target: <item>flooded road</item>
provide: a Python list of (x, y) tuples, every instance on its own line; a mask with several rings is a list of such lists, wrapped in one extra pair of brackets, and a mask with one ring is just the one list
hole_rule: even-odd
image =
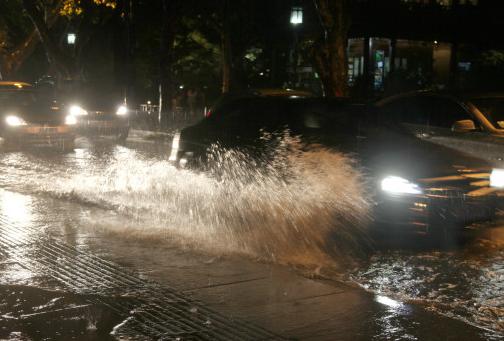
[[(27, 259), (44, 248), (45, 238), (52, 238), (76, 250), (108, 259), (134, 272), (138, 277), (169, 284), (172, 289), (208, 303), (222, 311), (278, 331), (279, 326), (290, 336), (305, 339), (334, 339), (335, 325), (346, 329), (339, 339), (448, 339), (501, 339), (504, 332), (504, 232), (499, 228), (483, 233), (457, 250), (403, 249), (390, 250), (370, 245), (364, 229), (370, 218), (362, 179), (344, 156), (322, 152), (296, 156), (294, 172), (287, 182), (274, 170), (266, 175), (238, 167), (227, 182), (171, 167), (167, 161), (169, 149), (166, 144), (129, 141), (124, 147), (103, 141), (94, 144), (83, 139), (74, 153), (64, 154), (35, 151), (0, 153), (0, 215), (5, 224), (27, 228), (9, 229), (8, 242), (26, 244)], [(95, 286), (91, 291), (65, 285), (28, 264), (13, 262), (9, 255), (0, 256), (1, 271), (0, 338), (37, 339), (38, 334), (28, 333), (22, 317), (39, 312), (69, 310), (65, 315), (69, 322), (59, 326), (68, 332), (68, 339), (79, 335), (80, 339), (100, 339), (125, 320), (105, 309), (103, 304), (89, 299), (90, 295), (110, 295), (108, 286), (102, 293)], [(235, 306), (277, 303), (286, 311), (290, 292), (284, 283), (292, 282), (291, 269), (296, 274), (323, 279), (324, 285), (313, 282), (304, 294), (317, 300), (313, 307), (326, 317), (319, 317), (310, 327), (309, 316), (289, 321), (278, 317), (277, 308), (255, 312), (273, 321), (271, 326), (249, 311)], [(264, 287), (260, 294), (234, 294), (225, 283), (250, 283), (248, 289)], [(361, 287), (370, 292), (369, 296), (361, 290), (339, 288), (341, 280)], [(103, 316), (102, 327), (93, 327), (91, 315)], [(348, 320), (335, 312), (343, 307), (348, 311)], [(447, 329), (432, 336), (431, 326)], [(349, 292), (345, 298), (335, 298), (341, 290)], [(33, 297), (41, 297), (40, 302), (31, 302)], [(313, 333), (314, 325), (318, 325), (319, 334)]]
[(469, 244), (458, 250), (446, 251), (399, 251), (379, 252), (373, 255), (368, 264), (351, 275), (351, 278), (365, 289), (404, 301), (419, 304), (428, 309), (487, 329), (502, 334), (504, 330), (504, 230), (500, 229)]

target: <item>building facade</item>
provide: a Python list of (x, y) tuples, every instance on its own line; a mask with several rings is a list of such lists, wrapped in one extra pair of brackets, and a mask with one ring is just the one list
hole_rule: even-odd
[[(489, 0), (387, 0), (381, 1), (360, 0), (351, 2), (351, 24), (348, 43), (348, 82), (353, 92), (362, 94), (392, 92), (429, 87), (456, 87), (464, 77), (472, 68), (479, 51), (494, 48), (504, 48), (503, 40), (500, 32), (504, 31), (504, 24), (495, 1)], [(316, 27), (317, 17), (310, 14), (311, 1), (307, 1), (303, 3), (307, 13), (305, 23), (306, 27), (304, 34), (310, 39), (320, 27)], [(302, 76), (298, 75), (294, 79), (304, 80), (292, 85), (306, 86), (310, 77), (317, 77), (312, 68), (306, 65), (297, 65), (297, 71), (303, 70)]]

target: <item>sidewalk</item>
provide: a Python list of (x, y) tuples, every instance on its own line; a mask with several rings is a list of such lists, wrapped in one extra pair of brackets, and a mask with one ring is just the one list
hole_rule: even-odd
[[(16, 194), (25, 197), (24, 220), (17, 215), (0, 215), (0, 292), (9, 293), (0, 306), (0, 337), (22, 340), (39, 339), (39, 335), (52, 339), (105, 340), (114, 336), (125, 340), (153, 339), (184, 340), (382, 340), (485, 340), (483, 332), (464, 323), (430, 313), (416, 306), (405, 304), (336, 282), (309, 279), (286, 267), (262, 263), (232, 255), (215, 257), (171, 242), (160, 235), (148, 237), (128, 233), (127, 218), (100, 208), (83, 206), (77, 202)], [(108, 224), (116, 227), (112, 230), (105, 228)]]

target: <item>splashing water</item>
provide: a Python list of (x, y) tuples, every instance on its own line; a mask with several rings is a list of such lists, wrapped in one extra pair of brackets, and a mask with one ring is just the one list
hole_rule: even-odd
[[(210, 250), (242, 253), (268, 260), (294, 264), (322, 266), (324, 262), (335, 264), (328, 257), (352, 255), (361, 248), (369, 218), (369, 203), (364, 199), (365, 184), (353, 161), (344, 155), (319, 148), (306, 149), (297, 138), (282, 136), (274, 146), (272, 156), (267, 162), (257, 162), (243, 152), (213, 148), (211, 166), (206, 173), (175, 169), (167, 161), (145, 158), (132, 151), (116, 154), (114, 159), (104, 167), (102, 165), (75, 170), (60, 171), (55, 181), (54, 171), (50, 176), (28, 179), (30, 188), (35, 185), (41, 191), (84, 201), (116, 210), (144, 221), (141, 231), (179, 237), (186, 243)], [(124, 227), (115, 227), (122, 233)]]
[(211, 176), (173, 168), (164, 161), (151, 161), (136, 159), (119, 160), (108, 167), (103, 175), (85, 175), (72, 178), (70, 183), (72, 190), (87, 199), (94, 198), (112, 205), (129, 214), (147, 216), (154, 220), (159, 229), (180, 234), (203, 247), (245, 253), (278, 261), (301, 262), (319, 262), (329, 253), (341, 255), (350, 250), (339, 249), (346, 245), (357, 246), (367, 220), (368, 203), (363, 199), (363, 181), (345, 156), (320, 149), (301, 153), (299, 140), (284, 137), (271, 160), (261, 168), (242, 152), (216, 148), (212, 153), (214, 165), (210, 171), (218, 169), (221, 176), (218, 180)]
[(504, 247), (486, 244), (484, 249), (479, 251), (472, 249), (464, 252), (442, 251), (419, 253), (399, 252), (375, 254), (370, 260), (368, 267), (355, 271), (352, 275), (352, 279), (367, 289), (376, 292), (405, 301), (421, 303), (426, 309), (475, 325), (492, 332), (488, 334), (489, 339), (502, 339), (504, 331), (504, 305), (503, 301), (504, 285)]

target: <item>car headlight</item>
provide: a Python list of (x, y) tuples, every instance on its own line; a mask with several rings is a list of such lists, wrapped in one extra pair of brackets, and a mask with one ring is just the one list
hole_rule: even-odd
[(68, 125), (73, 125), (77, 124), (77, 117), (73, 115), (67, 115), (65, 119), (65, 124)]
[(120, 116), (124, 116), (128, 114), (128, 108), (126, 106), (122, 105), (120, 106), (119, 106), (116, 112), (116, 115)]
[(17, 116), (11, 115), (10, 115), (5, 118), (7, 125), (12, 126), (14, 127), (27, 125), (27, 122), (23, 119)]
[(396, 176), (386, 176), (381, 182), (381, 189), (387, 193), (396, 194), (421, 194), (422, 192), (421, 188), (416, 184), (412, 183), (406, 179)]
[(504, 169), (493, 169), (490, 176), (490, 185), (491, 187), (504, 188)]
[(75, 116), (84, 116), (88, 115), (88, 112), (81, 107), (77, 105), (72, 105), (74, 106), (71, 106), (69, 111), (70, 115)]

